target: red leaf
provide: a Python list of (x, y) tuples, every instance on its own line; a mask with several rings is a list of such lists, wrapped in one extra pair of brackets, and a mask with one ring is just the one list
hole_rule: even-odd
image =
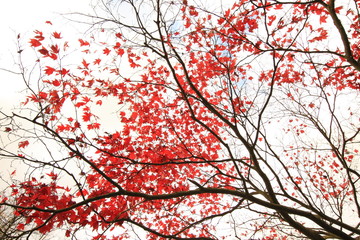
[(18, 147), (20, 148), (24, 148), (28, 146), (29, 145), (29, 141), (26, 140), (26, 141), (19, 142)]
[(118, 38), (122, 38), (122, 34), (121, 33), (117, 33), (114, 35)]
[(348, 182), (345, 182), (339, 185), (342, 189), (344, 189), (348, 186)]
[(61, 82), (59, 80), (55, 80), (51, 82), (53, 83), (52, 84), (57, 87), (61, 85)]
[(320, 16), (320, 23), (326, 23), (327, 21), (327, 17), (329, 16), (325, 15), (321, 15), (323, 16)]
[(63, 46), (63, 49), (64, 51), (68, 49), (66, 48), (69, 48), (69, 46), (68, 42), (65, 42)]
[(46, 99), (48, 95), (46, 94), (48, 93), (43, 92), (39, 92), (39, 94), (38, 95), (40, 99)]
[(68, 70), (64, 68), (63, 68), (57, 72), (61, 73), (60, 74), (60, 75), (64, 76), (69, 73), (69, 70)]
[(92, 114), (88, 112), (84, 112), (84, 113), (82, 117), (83, 121), (88, 122), (86, 121), (90, 121), (90, 119), (92, 115)]
[(84, 102), (79, 102), (75, 104), (75, 108), (76, 107), (78, 108), (83, 106), (87, 103)]
[(51, 47), (50, 47), (53, 53), (57, 54), (57, 52), (58, 54), (60, 50), (58, 46), (59, 45), (51, 45)]
[(44, 48), (37, 50), (43, 55), (48, 55), (49, 51), (48, 53), (48, 50), (43, 47)]
[(87, 103), (91, 101), (91, 99), (87, 96), (83, 96), (82, 99), (85, 103)]
[(52, 34), (54, 38), (59, 39), (61, 39), (61, 33), (56, 32), (52, 32), (54, 33)]
[(51, 21), (47, 21), (44, 23), (52, 25), (52, 22)]
[(100, 124), (98, 123), (93, 123), (91, 124), (90, 124), (87, 126), (88, 130), (95, 129), (99, 129), (100, 128)]
[(24, 230), (25, 226), (26, 225), (21, 223), (17, 225), (17, 230), (21, 230), (20, 231)]
[(54, 60), (58, 59), (57, 58), (57, 55), (53, 53), (52, 53), (48, 56)]
[(80, 45), (81, 46), (90, 46), (89, 42), (85, 41), (81, 39), (79, 39)]
[(104, 50), (103, 48), (103, 52), (106, 56), (107, 55), (112, 51), (110, 49), (106, 48)]
[(96, 64), (99, 65), (101, 61), (102, 60), (98, 58), (94, 60), (93, 64), (96, 65)]
[(39, 41), (43, 41), (44, 40), (43, 33), (40, 31), (36, 30), (35, 33), (38, 34), (34, 37)]
[(88, 66), (89, 68), (89, 63), (88, 63), (83, 59), (82, 63), (85, 69), (89, 69)]
[(45, 175), (48, 175), (52, 180), (56, 180), (58, 176), (58, 175), (53, 172), (50, 173)]
[(42, 219), (38, 218), (35, 218), (34, 222), (38, 225), (36, 226), (39, 226), (43, 224), (44, 223)]
[(32, 47), (36, 47), (41, 46), (41, 45), (40, 41), (39, 41), (35, 39), (30, 39), (29, 43), (30, 43)]
[(125, 53), (124, 49), (120, 48), (121, 49), (117, 49), (116, 53), (120, 56), (121, 56)]
[(55, 70), (55, 69), (49, 66), (46, 66), (45, 72), (47, 75), (51, 75)]

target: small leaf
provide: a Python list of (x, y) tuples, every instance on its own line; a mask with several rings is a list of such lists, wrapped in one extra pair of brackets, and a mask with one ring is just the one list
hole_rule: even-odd
[(59, 39), (63, 38), (61, 37), (61, 33), (56, 32), (52, 32), (54, 33), (52, 34), (54, 38)]
[(104, 51), (102, 52), (106, 55), (110, 55), (108, 54), (112, 51), (110, 49), (106, 48), (102, 50)]
[(36, 47), (41, 46), (41, 45), (40, 41), (39, 41), (35, 39), (30, 39), (29, 43), (30, 43), (32, 47)]
[(49, 51), (48, 53), (48, 50), (43, 47), (44, 48), (39, 49), (38, 51), (43, 55), (48, 55)]
[(46, 66), (45, 73), (45, 74), (50, 75), (55, 71), (55, 69), (49, 66)]
[(29, 141), (26, 140), (26, 141), (19, 142), (18, 147), (20, 148), (24, 148), (28, 146), (29, 145)]
[(57, 52), (58, 54), (60, 50), (58, 46), (59, 45), (51, 45), (51, 47), (50, 47), (53, 53), (57, 54)]
[(89, 42), (85, 41), (81, 39), (79, 39), (80, 45), (81, 46), (90, 46)]
[(26, 225), (21, 223), (17, 225), (17, 230), (21, 230), (20, 231), (24, 230), (25, 226)]

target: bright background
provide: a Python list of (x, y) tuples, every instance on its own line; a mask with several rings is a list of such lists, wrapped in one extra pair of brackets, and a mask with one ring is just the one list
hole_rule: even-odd
[[(25, 101), (25, 92), (24, 94), (25, 85), (21, 76), (15, 72), (19, 72), (18, 62), (19, 58), (17, 53), (18, 45), (17, 35), (20, 34), (20, 44), (24, 50), (24, 63), (31, 67), (34, 64), (33, 59), (25, 58), (32, 50), (29, 43), (29, 38), (34, 36), (34, 30), (40, 30), (47, 26), (46, 21), (51, 21), (57, 32), (65, 31), (73, 37), (80, 38), (86, 30), (86, 26), (70, 21), (65, 14), (75, 12), (92, 13), (91, 3), (96, 0), (11, 0), (9, 1), (2, 1), (0, 12), (0, 107), (0, 111), (9, 114), (20, 107), (20, 102)], [(3, 159), (0, 162), (0, 178), (6, 180), (8, 179), (10, 173), (15, 169), (19, 172), (21, 172), (18, 166), (9, 160)], [(2, 135), (0, 139), (2, 145), (8, 141), (7, 135)], [(4, 189), (4, 182), (0, 180), (0, 191)], [(5, 130), (0, 127), (0, 135)]]
[[(44, 31), (45, 35), (49, 33), (46, 29), (50, 26), (44, 22), (51, 21), (53, 25), (53, 31), (60, 32), (67, 40), (72, 41), (69, 37), (75, 39), (83, 38), (89, 28), (89, 25), (78, 23), (68, 19), (75, 19), (75, 16), (68, 15), (71, 13), (94, 13), (93, 7), (97, 0), (13, 0), (3, 1), (0, 10), (0, 107), (0, 111), (10, 114), (15, 109), (19, 109), (20, 105), (25, 99), (25, 85), (21, 76), (15, 72), (19, 72), (18, 41), (17, 37), (20, 33), (20, 41), (21, 49), (25, 49), (22, 53), (22, 59), (26, 66), (34, 66), (33, 58), (29, 58), (32, 50), (29, 43), (29, 38), (33, 37), (35, 30)], [(16, 169), (16, 177), (20, 179), (26, 170), (16, 163), (4, 159), (0, 160), (0, 192), (8, 185), (3, 180), (8, 181), (10, 173)], [(61, 240), (65, 239), (63, 230), (58, 230), (47, 235), (45, 239)], [(86, 228), (77, 234), (84, 239), (88, 239), (91, 234)], [(0, 141), (8, 142), (7, 135), (0, 136)], [(35, 235), (29, 239), (37, 240), (39, 236)], [(0, 127), (0, 135), (4, 134), (4, 129)]]
[(65, 29), (68, 33), (70, 31), (75, 35), (80, 35), (86, 30), (84, 25), (75, 24), (66, 18), (65, 13), (78, 12), (87, 13), (92, 12), (91, 4), (92, 0), (12, 0), (2, 2), (0, 10), (0, 70), (0, 110), (10, 110), (19, 104), (20, 91), (24, 89), (21, 78), (17, 75), (4, 71), (4, 69), (17, 71), (16, 62), (18, 58), (17, 53), (17, 35), (20, 34), (23, 45), (27, 44), (29, 38), (32, 34), (34, 30), (43, 28), (45, 21), (49, 20), (56, 26), (56, 30), (60, 32)]

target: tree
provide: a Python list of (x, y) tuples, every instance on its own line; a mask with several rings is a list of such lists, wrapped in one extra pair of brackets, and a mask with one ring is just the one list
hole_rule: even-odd
[[(36, 55), (34, 68), (29, 71), (23, 64), (19, 65), (29, 95), (20, 110), (12, 113), (2, 113), (2, 130), (12, 142), (1, 147), (1, 157), (25, 163), (31, 169), (22, 183), (12, 185), (13, 204), (3, 197), (1, 205), (12, 207), (34, 225), (28, 227), (23, 224), (16, 226), (24, 237), (36, 231), (45, 233), (59, 227), (67, 228), (66, 237), (75, 236), (80, 228), (90, 228), (95, 234), (93, 239), (128, 239), (140, 229), (147, 231), (147, 239), (250, 239), (355, 239), (360, 235), (359, 172), (356, 164), (359, 159), (359, 91), (360, 87), (359, 14), (360, 1), (311, 0), (295, 1), (239, 0), (227, 8), (195, 1), (124, 0), (99, 3), (96, 15), (77, 14), (94, 24), (89, 38), (80, 39), (77, 43), (66, 41), (66, 34), (52, 30), (36, 31), (29, 43)], [(29, 49), (19, 50), (20, 59)], [(18, 145), (18, 150), (11, 151), (11, 145)], [(73, 53), (77, 47), (81, 55)]]
[(0, 235), (1, 239), (3, 239), (7, 240), (12, 238), (8, 236), (10, 236), (16, 234), (17, 230), (16, 228), (21, 218), (21, 216), (16, 216), (14, 215), (10, 212), (6, 212), (6, 210), (3, 206), (0, 210), (0, 217), (1, 215), (0, 222)]
[[(24, 219), (21, 215), (17, 215), (13, 214), (13, 209), (11, 208), (2, 207), (0, 210), (0, 238), (3, 240), (9, 240), (14, 239), (14, 236), (21, 234), (17, 228), (18, 224), (26, 224), (26, 219)], [(35, 238), (40, 240), (44, 239), (49, 239), (50, 235), (51, 234), (37, 234)]]

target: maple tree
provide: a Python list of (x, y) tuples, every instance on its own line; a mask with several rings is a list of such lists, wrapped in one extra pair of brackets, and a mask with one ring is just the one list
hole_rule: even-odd
[[(12, 209), (8, 207), (1, 207), (0, 210), (0, 238), (3, 240), (9, 240), (14, 239), (14, 236), (21, 234), (17, 228), (18, 225), (22, 223), (23, 224), (25, 223), (26, 219), (19, 215), (14, 215)], [(36, 238), (40, 240), (45, 239), (49, 239), (49, 234), (38, 234), (37, 233)]]
[[(67, 41), (66, 33), (53, 30), (50, 21), (43, 30), (36, 30), (28, 43), (35, 53), (35, 67), (30, 71), (20, 63), (20, 69), (29, 94), (20, 110), (11, 114), (2, 112), (1, 131), (12, 141), (0, 147), (0, 157), (25, 163), (29, 169), (24, 180), (10, 185), (0, 204), (13, 208), (16, 215), (25, 217), (27, 222), (18, 225), (18, 236), (28, 236), (35, 232), (46, 233), (58, 228), (66, 228), (65, 237), (75, 236), (80, 229), (87, 228), (94, 232), (93, 239), (129, 239), (140, 229), (147, 233), (147, 239), (249, 239), (354, 239), (360, 235), (359, 172), (356, 164), (359, 159), (359, 128), (360, 50), (359, 1), (312, 0), (292, 1), (238, 0), (228, 7), (209, 6), (198, 1), (125, 0), (108, 2), (98, 7), (106, 11), (107, 15), (79, 15), (95, 22), (91, 36), (74, 42)], [(20, 58), (27, 52), (19, 49)]]
[(18, 224), (20, 221), (21, 217), (17, 216), (14, 216), (11, 211), (6, 212), (6, 209), (2, 208), (1, 210), (0, 208), (0, 235), (1, 239), (7, 240), (8, 239), (12, 239), (7, 237), (7, 236), (11, 236), (15, 234), (16, 234), (17, 230), (16, 228)]

